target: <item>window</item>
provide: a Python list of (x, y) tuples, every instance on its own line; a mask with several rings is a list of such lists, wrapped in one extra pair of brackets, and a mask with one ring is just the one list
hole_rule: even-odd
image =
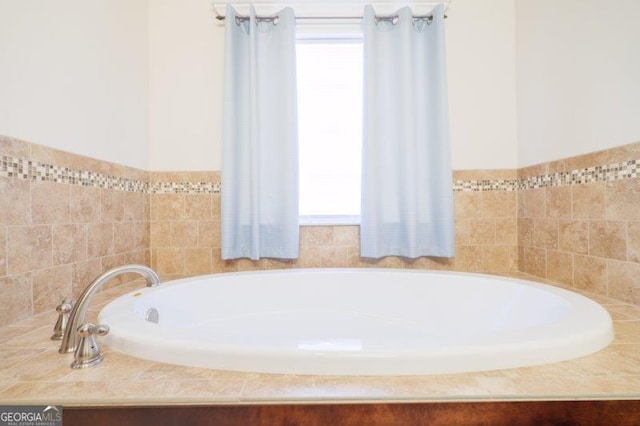
[(298, 124), (299, 128), (299, 212), (301, 224), (359, 224), (362, 132), (362, 40), (354, 38), (323, 38), (315, 37), (311, 39), (299, 39), (297, 43)]

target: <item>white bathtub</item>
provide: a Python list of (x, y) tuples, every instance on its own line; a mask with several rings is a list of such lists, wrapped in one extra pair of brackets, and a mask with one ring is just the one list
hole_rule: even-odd
[[(218, 369), (291, 374), (343, 375), (417, 375), (481, 371), (535, 365), (566, 360), (590, 354), (607, 346), (613, 338), (612, 320), (605, 309), (590, 299), (556, 287), (520, 280), (486, 275), (390, 269), (309, 269), (305, 270), (267, 271), (209, 275), (164, 283), (159, 287), (141, 289), (116, 299), (102, 310), (98, 321), (111, 327), (104, 341), (111, 348), (136, 357), (175, 364)], [(157, 311), (157, 324), (148, 320), (152, 318)]]

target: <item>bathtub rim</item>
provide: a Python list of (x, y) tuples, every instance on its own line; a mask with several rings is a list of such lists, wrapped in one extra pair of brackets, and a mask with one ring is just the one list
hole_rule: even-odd
[[(511, 276), (449, 271), (385, 268), (298, 268), (294, 269), (259, 270), (208, 274), (168, 281), (157, 288), (145, 288), (129, 292), (112, 301), (100, 311), (101, 322), (110, 322), (102, 314), (108, 308), (117, 308), (118, 313), (134, 302), (124, 300), (133, 295), (140, 295), (211, 278), (223, 278), (227, 276), (247, 276), (267, 274), (303, 274), (311, 272), (342, 273), (375, 272), (462, 276), (510, 282), (547, 291), (564, 299), (569, 299), (596, 309), (597, 315), (605, 318), (604, 323), (590, 331), (548, 339), (552, 349), (558, 347), (569, 348), (562, 357), (546, 356), (542, 359), (534, 353), (538, 342), (524, 345), (520, 342), (498, 346), (474, 347), (476, 358), (464, 371), (435, 363), (429, 357), (446, 355), (451, 359), (468, 356), (468, 347), (434, 351), (430, 354), (396, 351), (395, 366), (379, 374), (359, 370), (357, 363), (363, 359), (362, 353), (354, 354), (342, 354), (337, 357), (345, 364), (344, 368), (315, 368), (313, 373), (301, 369), (274, 371), (269, 362), (255, 363), (255, 351), (224, 344), (200, 344), (191, 350), (193, 358), (186, 362), (178, 356), (151, 353), (145, 348), (157, 346), (153, 325), (141, 319), (137, 322), (145, 331), (142, 336), (127, 329), (116, 329), (116, 336), (112, 332), (106, 339), (107, 345), (128, 355), (154, 361), (204, 368), (210, 368), (210, 351), (214, 350), (228, 358), (236, 358), (232, 363), (223, 364), (215, 369), (277, 374), (320, 375), (403, 376), (445, 374), (486, 371), (534, 366), (578, 358), (602, 350), (614, 340), (613, 323), (608, 311), (597, 302), (582, 294), (549, 284)], [(262, 349), (261, 353), (269, 358), (276, 357), (283, 359), (282, 364), (289, 366), (323, 358), (336, 358), (335, 352), (323, 355), (299, 353), (292, 357), (287, 351)], [(166, 350), (180, 352), (184, 350), (184, 342), (194, 342), (188, 339), (178, 339), (164, 343)], [(497, 348), (503, 354), (517, 354), (521, 356), (517, 361), (507, 362), (503, 360), (492, 362)], [(404, 367), (408, 364), (414, 365), (426, 360), (433, 363), (418, 372), (413, 368)], [(142, 338), (137, 343), (138, 349), (121, 350), (123, 345), (135, 338)], [(568, 327), (577, 321), (572, 317), (561, 321), (562, 327)], [(257, 367), (250, 369), (236, 367), (254, 362)], [(375, 359), (376, 355), (365, 354), (368, 360)], [(378, 359), (387, 358), (383, 353)], [(599, 335), (594, 340), (593, 334)]]

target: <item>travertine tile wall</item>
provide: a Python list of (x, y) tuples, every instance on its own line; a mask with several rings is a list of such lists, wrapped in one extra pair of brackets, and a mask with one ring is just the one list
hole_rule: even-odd
[[(149, 195), (136, 189), (148, 181), (148, 172), (95, 160), (55, 150), (16, 139), (0, 136), (0, 156), (2, 160), (0, 177), (0, 327), (55, 307), (63, 297), (74, 295), (75, 299), (84, 287), (99, 274), (115, 266), (130, 263), (150, 264), (149, 247)], [(133, 277), (122, 277), (113, 281), (112, 285), (125, 281)]]
[[(456, 258), (453, 262), (454, 270), (495, 273), (506, 272), (514, 272), (518, 270), (517, 231), (517, 174), (515, 170), (470, 171), (454, 171), (454, 188), (456, 231)], [(463, 265), (456, 265), (459, 261)], [(467, 187), (471, 183), (471, 188)]]
[[(225, 270), (225, 265), (220, 259), (220, 205), (219, 188), (214, 186), (220, 182), (220, 172), (197, 172), (169, 173), (151, 172), (151, 186), (156, 185), (159, 190), (150, 195), (151, 215), (150, 232), (151, 264), (163, 280), (210, 273)], [(198, 188), (192, 192), (182, 184), (192, 184)], [(210, 183), (211, 189), (201, 189)]]
[(640, 142), (609, 150), (533, 166), (519, 170), (521, 188), (518, 193), (518, 226), (519, 270), (560, 283), (591, 291), (640, 306)]
[(152, 266), (165, 279), (225, 271), (239, 271), (259, 269), (316, 267), (384, 267), (440, 269), (480, 272), (512, 272), (517, 270), (516, 171), (466, 171), (454, 173), (456, 216), (456, 255), (454, 259), (421, 258), (414, 260), (392, 257), (379, 260), (361, 258), (359, 254), (359, 226), (304, 226), (300, 232), (300, 257), (293, 262), (268, 259), (253, 261), (246, 259), (227, 261), (221, 260), (220, 239), (220, 196), (218, 183), (221, 179), (218, 172), (151, 173), (151, 240)]
[[(220, 176), (218, 172), (147, 172), (95, 160), (0, 136), (0, 266), (0, 327), (54, 307), (64, 295), (75, 295), (99, 273), (125, 263), (151, 264), (165, 280), (208, 273), (260, 269), (314, 267), (396, 267), (496, 273), (522, 271), (554, 281), (585, 289), (640, 305), (640, 160), (640, 143), (605, 151), (518, 170), (473, 170), (453, 172), (456, 222), (456, 255), (454, 259), (422, 258), (413, 260), (393, 257), (377, 260), (360, 258), (358, 226), (335, 226), (301, 227), (300, 258), (292, 262), (266, 259), (255, 262), (245, 259), (223, 262), (220, 253)], [(123, 277), (118, 283), (135, 277)]]

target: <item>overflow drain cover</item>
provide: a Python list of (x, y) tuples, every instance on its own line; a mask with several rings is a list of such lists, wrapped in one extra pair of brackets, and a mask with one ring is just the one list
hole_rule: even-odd
[(145, 318), (146, 321), (151, 322), (157, 324), (159, 321), (159, 312), (154, 308), (149, 308), (146, 313)]

